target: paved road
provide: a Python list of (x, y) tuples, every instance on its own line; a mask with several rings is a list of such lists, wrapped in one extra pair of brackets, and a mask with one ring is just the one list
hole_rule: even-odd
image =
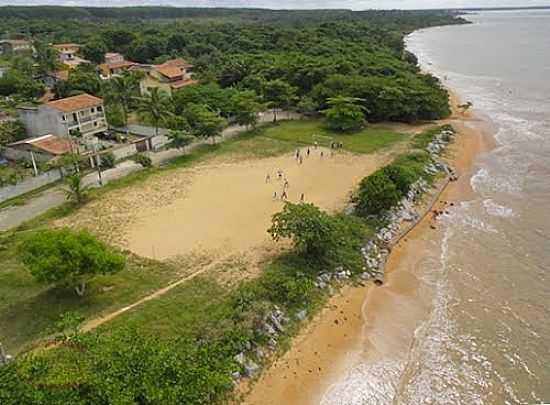
[[(43, 192), (26, 202), (25, 205), (8, 207), (0, 210), (0, 231), (5, 231), (18, 226), (23, 223), (44, 213), (50, 209), (62, 205), (66, 200), (66, 196), (63, 185), (59, 185)], [(152, 152), (149, 154), (154, 165), (161, 165), (179, 156), (190, 153), (194, 149), (200, 145), (207, 143), (201, 140), (194, 143), (184, 150), (170, 149), (157, 152)], [(114, 168), (102, 172), (103, 183), (106, 184), (110, 181), (123, 177), (142, 168), (141, 166), (132, 161), (123, 161)], [(239, 134), (247, 129), (242, 126), (234, 125), (227, 128), (223, 131), (222, 136), (217, 139), (217, 142), (222, 142)], [(97, 171), (84, 176), (83, 183), (86, 185), (98, 186), (98, 176)], [(295, 119), (299, 118), (299, 114), (289, 113), (278, 113), (278, 119)], [(266, 123), (272, 121), (273, 117), (272, 113), (264, 113), (260, 118), (260, 123)]]

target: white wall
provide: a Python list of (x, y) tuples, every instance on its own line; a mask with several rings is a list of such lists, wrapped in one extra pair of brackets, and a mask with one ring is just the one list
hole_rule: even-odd
[(20, 182), (15, 185), (10, 185), (0, 188), (0, 202), (13, 198), (59, 180), (61, 179), (61, 175), (58, 169), (54, 169), (34, 177), (25, 178), (24, 180)]

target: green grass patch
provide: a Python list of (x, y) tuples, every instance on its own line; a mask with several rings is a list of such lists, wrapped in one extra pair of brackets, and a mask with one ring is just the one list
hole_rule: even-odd
[(66, 312), (76, 311), (87, 317), (95, 316), (104, 311), (111, 311), (134, 302), (143, 296), (166, 285), (174, 276), (177, 270), (171, 265), (130, 256), (126, 270), (111, 276), (98, 276), (90, 283), (90, 289), (84, 297), (79, 297), (68, 287), (53, 287), (39, 283), (33, 278), (18, 259), (17, 248), (27, 233), (11, 233), (3, 235), (0, 244), (0, 340), (9, 352), (18, 352), (25, 349), (31, 343), (50, 334), (52, 325)]
[(406, 140), (407, 136), (389, 129), (367, 127), (359, 131), (351, 133), (339, 133), (326, 128), (323, 120), (303, 120), (299, 121), (288, 121), (274, 126), (270, 126), (262, 129), (260, 134), (266, 137), (302, 145), (311, 145), (315, 142), (322, 146), (329, 147), (331, 142), (342, 142), (345, 150), (356, 153), (372, 153), (391, 146), (398, 142)]

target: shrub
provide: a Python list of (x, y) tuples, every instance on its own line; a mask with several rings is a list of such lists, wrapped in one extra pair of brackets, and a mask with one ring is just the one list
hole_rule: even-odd
[(383, 172), (395, 185), (400, 194), (403, 195), (407, 194), (409, 190), (411, 185), (416, 181), (417, 177), (414, 171), (407, 167), (400, 165), (395, 164), (391, 164), (386, 166), (382, 170)]
[(17, 174), (16, 170), (13, 169), (8, 167), (0, 167), (0, 187), (2, 187), (8, 185), (15, 185), (17, 182)]
[(101, 168), (111, 168), (115, 167), (115, 157), (113, 153), (111, 152), (106, 152), (108, 153), (101, 154), (100, 157), (100, 163)]
[(381, 169), (373, 174), (363, 179), (360, 184), (358, 192), (354, 199), (356, 206), (356, 211), (360, 216), (365, 217), (372, 215), (378, 215), (394, 206), (400, 200), (400, 195), (396, 185)]
[(146, 155), (139, 153), (133, 157), (133, 159), (134, 161), (139, 164), (143, 167), (147, 168), (152, 167), (152, 161), (150, 157)]

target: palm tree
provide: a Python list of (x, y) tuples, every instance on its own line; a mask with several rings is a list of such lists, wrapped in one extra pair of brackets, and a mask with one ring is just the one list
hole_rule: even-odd
[(90, 188), (89, 186), (84, 186), (81, 175), (76, 173), (66, 177), (66, 182), (68, 186), (68, 190), (65, 190), (67, 200), (72, 200), (79, 205), (83, 203), (89, 194)]
[(115, 77), (110, 80), (110, 86), (108, 96), (112, 103), (116, 103), (121, 107), (123, 122), (126, 129), (126, 133), (128, 134), (128, 115), (131, 102), (137, 90), (137, 82), (135, 76), (128, 74)]
[(171, 100), (168, 94), (158, 88), (154, 87), (149, 89), (147, 94), (143, 97), (138, 98), (138, 112), (145, 114), (149, 117), (155, 128), (155, 135), (158, 135), (159, 124), (173, 115), (169, 108)]

